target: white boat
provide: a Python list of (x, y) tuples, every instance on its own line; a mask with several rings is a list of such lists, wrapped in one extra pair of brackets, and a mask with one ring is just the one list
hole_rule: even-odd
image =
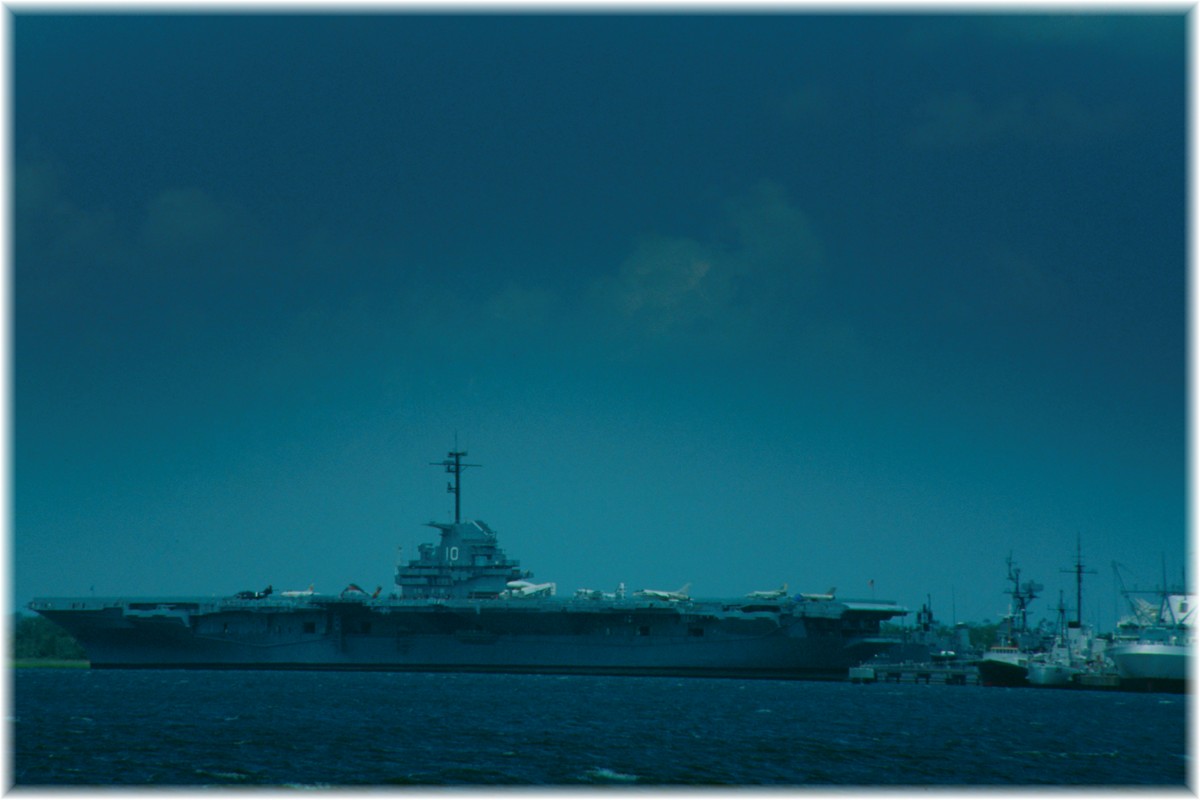
[[(1068, 622), (1066, 618), (1067, 610), (1060, 593), (1057, 627), (1054, 641), (1049, 650), (1031, 656), (1028, 663), (1027, 681), (1031, 686), (1060, 688), (1073, 686), (1076, 676), (1088, 671), (1093, 655), (1093, 638), (1091, 629), (1083, 624), (1077, 615), (1075, 620)], [(1080, 561), (1078, 572), (1082, 572), (1082, 565)]]
[(1074, 666), (1068, 662), (1045, 659), (1035, 657), (1031, 659), (1028, 665), (1027, 679), (1029, 684), (1033, 686), (1058, 688), (1071, 686), (1074, 676), (1085, 671), (1080, 667)]
[(1143, 640), (1133, 643), (1116, 645), (1107, 652), (1117, 668), (1118, 673), (1122, 678), (1173, 681), (1183, 681), (1187, 679), (1188, 665), (1192, 647), (1190, 642), (1172, 641), (1157, 642)]
[(1195, 641), (1195, 611), (1197, 600), (1195, 594), (1165, 594), (1156, 615), (1148, 623), (1144, 614), (1138, 619), (1123, 621), (1123, 627), (1135, 634), (1118, 640), (1104, 654), (1112, 661), (1123, 683), (1142, 688), (1180, 691), (1186, 689), (1190, 661)]
[(1014, 645), (997, 645), (989, 649), (981, 659), (978, 666), (980, 682), (985, 686), (1028, 686), (1029, 654)]

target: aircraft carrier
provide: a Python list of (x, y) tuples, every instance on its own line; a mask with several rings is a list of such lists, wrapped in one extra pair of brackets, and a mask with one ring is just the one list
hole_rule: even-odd
[(418, 558), (396, 568), (396, 592), (380, 597), (353, 585), (337, 596), (304, 591), (244, 591), (228, 597), (46, 597), (33, 599), (29, 608), (67, 629), (85, 647), (92, 668), (273, 669), (490, 672), (569, 674), (651, 675), (844, 680), (850, 668), (896, 643), (880, 633), (880, 622), (909, 613), (892, 601), (838, 599), (833, 592), (788, 595), (787, 587), (734, 598), (694, 599), (684, 589), (603, 592), (583, 589), (561, 598), (554, 583), (535, 583), (499, 546), (496, 533), (484, 521), (460, 519), (461, 476), (465, 452), (454, 450), (440, 465), (454, 478), (447, 489), (455, 495), (455, 521), (428, 524), (439, 532), (439, 542), (420, 545)]

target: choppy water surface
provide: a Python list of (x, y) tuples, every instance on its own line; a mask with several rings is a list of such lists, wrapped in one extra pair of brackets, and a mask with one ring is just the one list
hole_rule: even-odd
[(294, 786), (496, 784), (543, 785), (794, 785), (835, 786), (996, 785), (1184, 785), (1188, 778), (1187, 698), (1177, 695), (933, 686), (685, 679), (432, 674), (38, 670), (25, 668), (14, 673), (12, 719), (13, 775), (17, 785), (290, 785)]

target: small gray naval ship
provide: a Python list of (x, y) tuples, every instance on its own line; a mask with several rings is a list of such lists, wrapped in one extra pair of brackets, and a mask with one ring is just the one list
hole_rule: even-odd
[(50, 597), (34, 599), (28, 607), (68, 630), (84, 646), (93, 668), (279, 669), (429, 671), (692, 676), (789, 679), (845, 679), (849, 668), (894, 645), (894, 640), (880, 635), (880, 622), (909, 613), (893, 602), (841, 600), (832, 593), (788, 595), (786, 588), (727, 599), (692, 599), (686, 586), (677, 591), (602, 592), (582, 589), (569, 598), (558, 598), (555, 583), (538, 583), (499, 547), (497, 534), (484, 521), (460, 519), (461, 477), (465, 452), (453, 450), (441, 465), (454, 477), (447, 490), (455, 495), (455, 521), (428, 524), (439, 531), (439, 542), (419, 545), (419, 557), (396, 569), (397, 592), (381, 598), (354, 587), (338, 595), (301, 592), (248, 591), (224, 598)]

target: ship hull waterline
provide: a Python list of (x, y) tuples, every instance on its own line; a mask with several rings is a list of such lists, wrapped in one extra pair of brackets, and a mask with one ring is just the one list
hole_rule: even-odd
[(94, 669), (180, 669), (453, 672), (755, 678), (809, 680), (845, 680), (850, 667), (889, 647), (893, 642), (877, 635), (847, 635), (830, 624), (829, 609), (813, 607), (811, 618), (788, 606), (749, 612), (739, 608), (660, 604), (589, 606), (487, 602), (462, 605), (403, 608), (361, 602), (267, 608), (242, 607), (209, 612), (171, 609), (134, 615), (127, 603), (96, 604), (87, 609), (67, 610), (48, 600), (37, 611), (70, 631), (82, 643)]
[(1114, 646), (1108, 650), (1109, 657), (1116, 665), (1122, 688), (1151, 692), (1185, 693), (1189, 691), (1188, 677), (1191, 648), (1186, 646), (1154, 642), (1141, 642)]
[(1007, 661), (983, 659), (978, 666), (980, 683), (985, 686), (1000, 687), (1025, 687), (1030, 685), (1028, 678), (1028, 669), (1025, 664)]

